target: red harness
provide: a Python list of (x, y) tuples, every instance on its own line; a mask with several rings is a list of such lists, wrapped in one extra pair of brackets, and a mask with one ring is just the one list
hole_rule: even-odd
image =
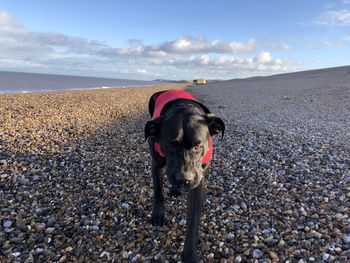
[[(191, 100), (197, 102), (203, 107), (199, 101), (189, 93), (185, 91), (179, 90), (170, 90), (161, 93), (157, 93), (153, 95), (153, 98), (155, 102), (155, 106), (152, 118), (152, 120), (159, 118), (162, 114), (162, 111), (167, 103), (180, 99), (186, 99)], [(208, 151), (202, 159), (202, 163), (208, 163), (212, 158), (213, 149), (212, 140), (212, 136), (210, 136), (209, 143), (210, 143)], [(154, 145), (154, 149), (159, 155), (163, 157), (165, 156), (163, 152), (161, 150), (160, 145), (157, 141)]]

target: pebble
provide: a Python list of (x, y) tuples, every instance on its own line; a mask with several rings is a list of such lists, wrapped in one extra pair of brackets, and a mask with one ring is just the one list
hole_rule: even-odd
[(331, 255), (327, 253), (324, 253), (322, 257), (322, 260), (327, 261), (329, 260)]
[(279, 258), (277, 254), (273, 251), (269, 251), (269, 253), (270, 257), (273, 262), (278, 262), (279, 260)]
[(128, 203), (123, 203), (122, 206), (124, 209), (129, 209), (129, 207), (130, 207)]
[(45, 230), (46, 228), (46, 224), (44, 223), (36, 223), (35, 225), (35, 229), (39, 232), (41, 232)]
[(90, 228), (94, 231), (99, 231), (100, 228), (98, 227), (100, 226), (94, 225)]
[(7, 220), (3, 223), (3, 227), (6, 228), (8, 228), (12, 226), (13, 222), (9, 220)]
[(38, 175), (34, 175), (32, 179), (34, 180), (32, 181), (36, 181), (40, 180), (40, 177)]
[(19, 252), (13, 252), (15, 253), (11, 253), (10, 256), (14, 257), (18, 257), (22, 254)]
[(258, 249), (254, 249), (253, 252), (253, 258), (260, 258), (262, 256), (262, 252)]
[(236, 236), (232, 233), (228, 233), (226, 237), (227, 240), (230, 241), (234, 239), (235, 237)]
[(123, 259), (128, 259), (129, 258), (129, 254), (125, 251), (123, 251), (122, 254)]
[(54, 232), (55, 228), (51, 227), (47, 227), (49, 228), (46, 228), (45, 232), (46, 234), (50, 234)]
[(344, 245), (345, 244), (350, 244), (350, 235), (345, 235), (343, 238)]
[(7, 174), (1, 174), (0, 177), (0, 179), (5, 179), (9, 177), (11, 175)]
[(186, 219), (181, 219), (179, 223), (180, 226), (185, 226), (187, 222)]
[(214, 253), (210, 253), (206, 256), (208, 260), (213, 260), (214, 256), (215, 256)]

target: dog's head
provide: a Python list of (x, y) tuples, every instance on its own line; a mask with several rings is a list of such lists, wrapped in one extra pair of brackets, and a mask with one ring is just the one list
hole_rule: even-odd
[(145, 137), (154, 136), (159, 140), (160, 147), (166, 158), (167, 164), (166, 174), (171, 184), (177, 187), (183, 186), (187, 189), (193, 189), (199, 184), (203, 176), (203, 167), (207, 165), (202, 164), (202, 159), (208, 151), (210, 144), (209, 138), (213, 135), (220, 133), (224, 136), (225, 124), (220, 118), (216, 117), (212, 114), (203, 115), (192, 112), (186, 112), (179, 110), (174, 110), (171, 113), (154, 120), (147, 122), (145, 126)]

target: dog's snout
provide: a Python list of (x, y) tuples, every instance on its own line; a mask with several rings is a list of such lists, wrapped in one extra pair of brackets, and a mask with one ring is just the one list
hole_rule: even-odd
[(194, 175), (192, 174), (184, 174), (180, 173), (182, 174), (177, 174), (176, 179), (177, 184), (180, 185), (185, 186), (185, 187), (190, 185), (194, 179)]
[(185, 186), (190, 184), (192, 180), (180, 179), (178, 181), (177, 179), (177, 184), (180, 185), (184, 185)]

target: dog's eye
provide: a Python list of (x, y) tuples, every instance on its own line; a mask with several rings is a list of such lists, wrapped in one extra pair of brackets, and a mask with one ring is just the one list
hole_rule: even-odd
[(195, 152), (196, 151), (199, 151), (201, 148), (201, 144), (196, 144), (194, 147)]

